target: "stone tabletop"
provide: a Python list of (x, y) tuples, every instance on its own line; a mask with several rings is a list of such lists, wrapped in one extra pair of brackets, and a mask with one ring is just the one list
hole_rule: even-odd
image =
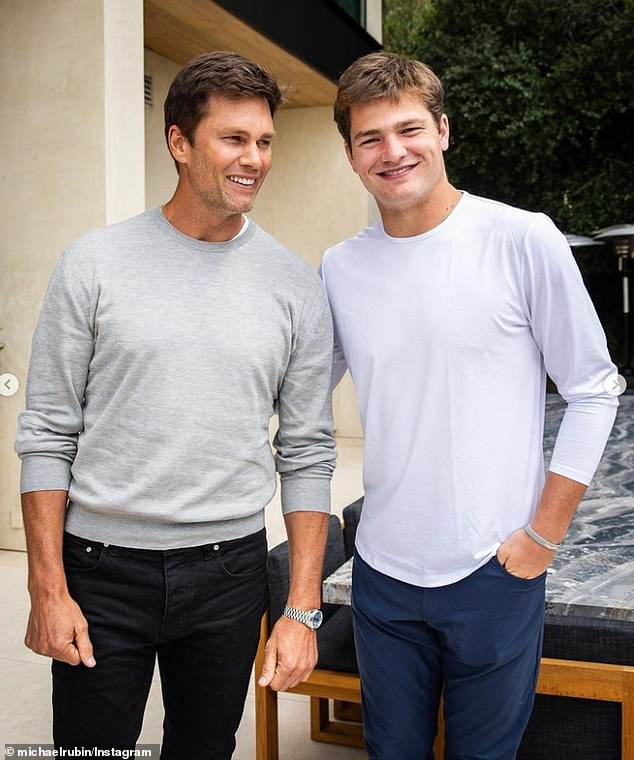
[[(595, 477), (576, 513), (567, 536), (548, 571), (546, 593), (546, 606), (550, 613), (634, 621), (634, 393), (619, 397), (620, 405), (616, 421)], [(323, 582), (323, 602), (346, 604), (350, 602), (352, 559)], [(549, 461), (559, 424), (565, 405), (558, 395), (548, 395), (546, 403), (544, 445), (545, 459)]]
[(335, 604), (350, 604), (351, 596), (352, 566), (354, 558), (350, 558), (340, 567), (323, 581), (322, 588), (322, 592), (323, 602)]

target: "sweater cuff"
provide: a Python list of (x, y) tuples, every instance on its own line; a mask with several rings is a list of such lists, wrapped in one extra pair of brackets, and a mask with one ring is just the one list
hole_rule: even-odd
[(22, 459), (20, 492), (24, 493), (32, 491), (57, 490), (68, 491), (71, 479), (71, 463), (64, 459), (50, 456), (30, 455)]
[(281, 478), (281, 494), (282, 512), (285, 514), (296, 511), (313, 511), (330, 513), (330, 478), (307, 478), (288, 473)]

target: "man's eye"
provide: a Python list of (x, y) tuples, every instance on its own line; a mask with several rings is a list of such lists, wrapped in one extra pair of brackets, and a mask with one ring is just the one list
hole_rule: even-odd
[(360, 144), (360, 146), (365, 146), (373, 144), (377, 142), (378, 142), (378, 138), (369, 138), (365, 140), (363, 140)]
[(410, 135), (416, 134), (420, 132), (422, 128), (420, 127), (410, 127), (403, 130), (401, 134)]
[(258, 146), (261, 148), (266, 149), (270, 149), (272, 145), (272, 141), (270, 140), (262, 140), (258, 142)]

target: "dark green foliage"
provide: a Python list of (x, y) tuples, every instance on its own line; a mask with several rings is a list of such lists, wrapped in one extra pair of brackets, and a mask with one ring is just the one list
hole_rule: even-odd
[(580, 233), (618, 222), (634, 221), (634, 0), (615, 2), (600, 0), (441, 0), (426, 3), (414, 0), (393, 0), (386, 4), (386, 47), (417, 57), (430, 65), (442, 77), (446, 91), (446, 108), (452, 128), (452, 145), (446, 159), (451, 181), (471, 191), (548, 213), (565, 230)]
[[(634, 223), (634, 0), (385, 0), (385, 47), (426, 61), (444, 81), (452, 138), (446, 158), (449, 179), (457, 186), (478, 194), (549, 214), (563, 231), (581, 234), (616, 223)], [(616, 272), (616, 258), (606, 249), (594, 249), (579, 260), (586, 278)], [(618, 280), (613, 273), (600, 300), (612, 297), (616, 311), (619, 304)], [(607, 318), (608, 332), (619, 331), (615, 317)]]

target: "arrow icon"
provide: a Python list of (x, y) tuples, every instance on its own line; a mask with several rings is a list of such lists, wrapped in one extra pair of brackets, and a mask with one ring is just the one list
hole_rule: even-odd
[(17, 377), (10, 373), (4, 373), (0, 375), (0, 395), (7, 397), (13, 396), (19, 390), (19, 382)]
[(607, 393), (612, 396), (618, 396), (625, 392), (627, 386), (627, 382), (625, 378), (619, 374), (613, 373), (606, 378), (604, 382), (604, 388)]

